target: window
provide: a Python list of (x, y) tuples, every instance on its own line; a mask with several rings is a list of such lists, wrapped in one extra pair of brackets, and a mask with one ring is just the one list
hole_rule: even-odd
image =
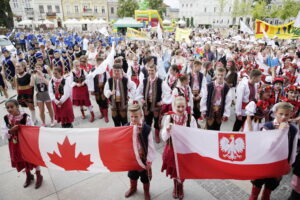
[(60, 13), (60, 9), (59, 5), (56, 5), (55, 7), (56, 13)]
[(191, 2), (190, 7), (192, 7), (192, 3)]
[(14, 8), (18, 8), (18, 4), (17, 0), (13, 0), (13, 2)]
[(184, 7), (184, 4), (182, 4), (182, 7)]
[(102, 7), (102, 14), (105, 14), (105, 9), (106, 8)]
[(67, 14), (70, 14), (70, 5), (68, 5), (67, 4), (66, 9)]
[(231, 12), (231, 7), (229, 7), (229, 12)]
[(216, 7), (214, 7), (214, 12), (216, 12)]
[(47, 5), (47, 9), (49, 13), (52, 13), (52, 6), (51, 5)]
[(114, 14), (114, 7), (111, 7), (111, 14)]
[(39, 5), (39, 11), (41, 14), (44, 13), (44, 9), (43, 5)]
[(275, 20), (275, 24), (278, 25), (278, 20)]
[(78, 6), (75, 6), (75, 13), (79, 13), (79, 9)]
[(204, 10), (205, 14), (207, 10), (205, 7)]

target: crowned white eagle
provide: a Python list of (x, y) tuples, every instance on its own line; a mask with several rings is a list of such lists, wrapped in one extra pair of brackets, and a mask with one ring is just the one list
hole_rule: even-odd
[(231, 160), (234, 160), (238, 158), (241, 158), (241, 155), (238, 155), (242, 153), (245, 148), (245, 143), (243, 139), (239, 137), (235, 139), (233, 135), (231, 135), (229, 140), (227, 137), (222, 137), (222, 139), (220, 141), (220, 147), (221, 151), (225, 153), (223, 156)]

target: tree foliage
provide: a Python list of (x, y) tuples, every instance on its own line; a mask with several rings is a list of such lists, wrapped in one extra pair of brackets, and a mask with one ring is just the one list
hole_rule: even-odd
[(233, 4), (233, 8), (232, 15), (234, 17), (238, 17), (240, 13), (239, 9), (240, 7), (240, 1), (238, 0), (234, 0)]
[(13, 15), (9, 2), (9, 0), (1, 0), (0, 3), (0, 26), (3, 26), (9, 29), (12, 29), (14, 25), (13, 20)]
[(166, 7), (164, 3), (163, 5), (163, 0), (149, 0), (149, 8), (152, 9), (157, 10), (162, 18), (163, 18), (163, 17), (166, 12)]
[(224, 10), (225, 6), (227, 2), (227, 0), (219, 0), (219, 13), (222, 14)]
[(294, 17), (296, 17), (300, 9), (300, 2), (297, 2), (293, 0), (285, 0), (283, 3), (283, 5), (279, 11), (279, 15), (280, 19), (284, 20)]
[(256, 1), (254, 7), (252, 9), (252, 16), (254, 19), (258, 19), (262, 20), (266, 18), (267, 16), (268, 18), (268, 13), (266, 12), (266, 8), (267, 4), (266, 1), (262, 0), (258, 1)]
[(134, 0), (119, 0), (118, 3), (119, 7), (118, 5), (117, 13), (118, 17), (122, 18), (123, 17), (133, 17), (134, 15), (134, 11), (138, 9), (139, 7), (138, 3)]

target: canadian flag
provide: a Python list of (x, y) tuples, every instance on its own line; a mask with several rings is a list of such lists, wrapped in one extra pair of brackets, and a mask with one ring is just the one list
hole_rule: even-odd
[(26, 126), (21, 126), (19, 134), (19, 143), (23, 159), (36, 165), (54, 169), (69, 171), (107, 172), (111, 172), (135, 170), (140, 170), (145, 167), (139, 156), (136, 145), (137, 133), (132, 126), (112, 128), (75, 128), (69, 129)]
[[(178, 176), (182, 179), (227, 179), (250, 180), (271, 177), (279, 177), (289, 172), (290, 168), (288, 161), (288, 134), (286, 129), (279, 129), (267, 131), (251, 132), (247, 133), (227, 132), (212, 131), (197, 129), (173, 125), (171, 131), (172, 139), (175, 155)], [(297, 144), (292, 151), (295, 152)]]

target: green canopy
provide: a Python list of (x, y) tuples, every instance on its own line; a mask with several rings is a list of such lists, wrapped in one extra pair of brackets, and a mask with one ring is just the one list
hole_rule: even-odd
[(114, 28), (124, 28), (128, 27), (133, 28), (141, 28), (143, 27), (143, 23), (141, 23), (132, 18), (121, 18), (123, 19), (118, 19), (114, 24)]

